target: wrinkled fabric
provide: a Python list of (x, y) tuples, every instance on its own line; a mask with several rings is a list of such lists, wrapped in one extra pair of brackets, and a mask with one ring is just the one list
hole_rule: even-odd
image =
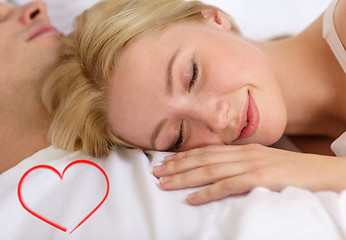
[[(152, 174), (152, 167), (159, 164), (167, 153), (155, 152), (144, 153), (143, 151), (118, 148), (106, 159), (95, 159), (78, 152), (67, 153), (50, 146), (23, 161), (16, 166), (0, 175), (0, 221), (2, 228), (0, 232), (0, 239), (12, 240), (33, 239), (81, 239), (85, 240), (134, 239), (153, 240), (172, 239), (270, 239), (346, 239), (346, 192), (336, 193), (327, 191), (314, 193), (303, 189), (288, 187), (281, 192), (274, 192), (264, 188), (256, 188), (248, 194), (234, 196), (199, 206), (189, 206), (185, 200), (187, 194), (197, 190), (196, 188), (173, 191), (166, 191), (160, 188), (158, 181)], [(19, 184), (24, 175), (24, 180), (21, 184), (22, 201), (33, 211), (65, 228), (66, 232), (53, 226), (33, 215), (22, 206), (18, 194)], [(74, 229), (105, 197), (107, 190), (107, 181), (102, 172), (93, 165), (75, 162), (81, 160), (87, 160), (103, 169), (109, 183), (109, 192), (103, 204), (86, 220), (79, 227)], [(49, 166), (61, 174), (64, 172), (62, 179), (52, 169), (38, 167)], [(34, 168), (29, 174), (24, 174)]]

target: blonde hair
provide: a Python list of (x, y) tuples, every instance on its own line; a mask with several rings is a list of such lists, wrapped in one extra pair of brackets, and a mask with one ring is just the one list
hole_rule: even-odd
[[(125, 142), (112, 132), (107, 119), (107, 108), (109, 99), (110, 79), (111, 73), (116, 68), (123, 46), (133, 39), (143, 34), (163, 28), (173, 23), (185, 21), (203, 21), (201, 11), (206, 8), (216, 8), (197, 1), (171, 0), (107, 0), (98, 3), (88, 10), (84, 11), (75, 21), (75, 30), (65, 38), (57, 65), (44, 84), (42, 91), (42, 98), (46, 107), (53, 117), (49, 133), (49, 137), (52, 144), (60, 148), (70, 151), (81, 149), (86, 153), (92, 156), (101, 157), (108, 155), (114, 144), (128, 147), (136, 147), (135, 145)], [(233, 30), (237, 28), (233, 22)]]

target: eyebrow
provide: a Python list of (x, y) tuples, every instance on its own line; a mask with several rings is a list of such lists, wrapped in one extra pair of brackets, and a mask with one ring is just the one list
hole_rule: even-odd
[(174, 53), (172, 57), (169, 62), (167, 70), (167, 83), (166, 88), (168, 95), (172, 96), (173, 92), (173, 77), (172, 70), (173, 66), (178, 54), (179, 54), (180, 50), (180, 48), (178, 48)]
[(162, 119), (156, 127), (151, 137), (151, 145), (153, 149), (156, 149), (155, 144), (156, 139), (161, 130), (168, 120), (169, 119)]

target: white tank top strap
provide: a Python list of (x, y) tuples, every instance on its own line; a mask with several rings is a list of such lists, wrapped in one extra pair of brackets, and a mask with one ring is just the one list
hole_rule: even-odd
[(346, 73), (346, 51), (336, 31), (334, 24), (334, 11), (336, 6), (338, 2), (338, 0), (333, 0), (327, 9), (324, 14), (323, 21), (323, 36), (326, 40), (334, 54), (339, 62), (345, 73)]

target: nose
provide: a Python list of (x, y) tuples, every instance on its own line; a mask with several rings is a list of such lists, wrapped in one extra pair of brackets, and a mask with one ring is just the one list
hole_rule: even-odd
[(44, 20), (49, 21), (48, 15), (47, 14), (47, 10), (46, 3), (42, 1), (35, 1), (21, 7), (20, 11), (21, 16), (20, 17), (21, 22), (25, 24), (29, 24), (34, 21), (40, 19)]
[(230, 115), (230, 106), (228, 102), (223, 100), (220, 100), (216, 102), (201, 103), (195, 110), (191, 112), (197, 119), (207, 126), (207, 128), (211, 131), (215, 133), (220, 133), (220, 131), (224, 130), (229, 124), (230, 118), (229, 113)]

